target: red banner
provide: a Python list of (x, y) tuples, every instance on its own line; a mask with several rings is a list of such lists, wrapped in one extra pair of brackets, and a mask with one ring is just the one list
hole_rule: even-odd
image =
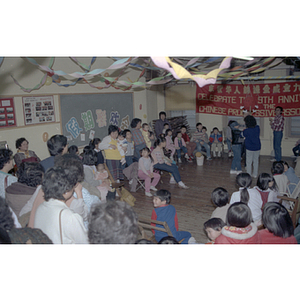
[(243, 85), (231, 84), (221, 85), (223, 84), (208, 85), (201, 88), (197, 86), (196, 93), (196, 113), (202, 113), (235, 116), (242, 116), (244, 110), (252, 111), (253, 116), (258, 117), (275, 117), (275, 106), (281, 106), (284, 110), (284, 116), (287, 117), (300, 116), (300, 81), (296, 81), (294, 82), (288, 82), (268, 84), (247, 84)]

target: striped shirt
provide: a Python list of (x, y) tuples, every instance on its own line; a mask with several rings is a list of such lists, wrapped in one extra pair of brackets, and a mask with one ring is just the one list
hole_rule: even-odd
[(276, 115), (272, 123), (271, 122), (271, 127), (273, 131), (283, 131), (284, 127), (284, 117), (280, 114), (281, 115)]
[(135, 147), (139, 145), (144, 143), (145, 145), (146, 143), (142, 133), (140, 129), (134, 128), (131, 130), (132, 136), (132, 138), (134, 142)]

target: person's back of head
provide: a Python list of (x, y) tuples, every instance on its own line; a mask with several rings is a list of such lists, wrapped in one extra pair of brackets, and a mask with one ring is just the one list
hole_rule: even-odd
[(89, 142), (89, 146), (93, 149), (95, 149), (95, 148), (101, 141), (101, 139), (99, 138), (95, 138), (93, 139)]
[(47, 142), (47, 146), (50, 154), (51, 156), (55, 156), (63, 153), (64, 150), (67, 145), (67, 138), (63, 135), (56, 134), (58, 135), (53, 135)]
[(73, 154), (77, 154), (78, 152), (78, 146), (74, 145), (70, 145), (72, 146), (69, 146), (68, 151), (68, 153)]
[(42, 183), (43, 178), (44, 174), (44, 170), (41, 164), (37, 162), (22, 162), (19, 167), (17, 171), (18, 182), (26, 185), (32, 187), (36, 187)]
[(284, 171), (284, 166), (282, 162), (280, 161), (276, 161), (274, 162), (273, 162), (272, 166), (271, 171), (273, 175), (278, 174), (282, 174)]
[(204, 223), (204, 229), (209, 239), (213, 241), (221, 234), (222, 228), (226, 225), (224, 221), (220, 218), (212, 218), (210, 219)]
[(227, 190), (221, 187), (217, 187), (219, 188), (214, 189), (211, 196), (212, 201), (217, 207), (221, 207), (226, 205), (227, 203), (228, 205), (229, 198), (229, 194)]
[(85, 148), (82, 157), (82, 163), (85, 165), (91, 166), (96, 165), (98, 159), (97, 157), (97, 153), (91, 148)]
[(161, 189), (156, 192), (155, 192), (154, 196), (159, 198), (162, 201), (166, 201), (166, 204), (170, 204), (171, 200), (171, 194), (168, 190), (162, 189)]
[(88, 236), (90, 244), (133, 244), (136, 242), (138, 233), (137, 216), (132, 207), (125, 202), (117, 201), (109, 201), (105, 203), (99, 203), (93, 206), (92, 206), (89, 218)]
[(55, 161), (55, 167), (60, 167), (64, 169), (68, 169), (70, 172), (69, 176), (69, 180), (75, 184), (84, 180), (84, 172), (83, 163), (81, 159), (77, 155), (73, 154), (67, 154), (58, 157)]
[(250, 209), (247, 204), (240, 202), (236, 202), (231, 205), (230, 206), (227, 212), (227, 217), (226, 215), (227, 221), (227, 225), (242, 228), (244, 228), (251, 224), (252, 220), (252, 214)]
[(247, 204), (249, 200), (249, 196), (248, 189), (251, 185), (252, 184), (252, 180), (251, 175), (250, 175), (247, 173), (241, 173), (236, 176), (236, 184), (241, 188), (242, 188), (240, 195), (241, 198), (240, 201)]
[(44, 193), (44, 199), (47, 201), (51, 199), (51, 198), (61, 200), (65, 200), (64, 194), (72, 190), (76, 184), (74, 181), (73, 177), (69, 170), (61, 167), (54, 167), (49, 169), (48, 169), (45, 174), (42, 184), (42, 189)]
[(136, 241), (135, 244), (155, 244), (153, 242), (147, 239), (140, 239)]
[(160, 244), (179, 244), (179, 242), (172, 236), (167, 236), (163, 238), (157, 243)]
[(256, 119), (251, 115), (247, 115), (244, 119), (246, 127), (249, 128), (254, 128), (257, 124)]
[(0, 149), (0, 170), (2, 170), (3, 169), (5, 164), (9, 162), (12, 158), (13, 152), (9, 149), (3, 148), (5, 149)]
[(262, 221), (265, 227), (272, 233), (276, 236), (280, 237), (285, 238), (292, 236), (294, 233), (294, 228), (292, 220), (289, 213), (285, 207), (281, 204), (276, 202), (267, 202), (264, 207), (263, 210), (262, 217)]
[(270, 182), (273, 182), (274, 184), (274, 179), (272, 175), (262, 172), (264, 173), (259, 174), (257, 181), (257, 184), (256, 184), (258, 188), (264, 191), (270, 188)]
[(165, 137), (158, 137), (155, 142), (154, 145), (154, 147), (156, 147), (160, 145), (164, 142), (166, 142), (166, 141)]

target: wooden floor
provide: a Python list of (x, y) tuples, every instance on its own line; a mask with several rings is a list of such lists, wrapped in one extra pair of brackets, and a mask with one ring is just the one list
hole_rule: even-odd
[[(181, 164), (178, 164), (182, 180), (189, 188), (188, 190), (181, 189), (176, 185), (169, 183), (169, 176), (165, 175), (161, 178), (163, 182), (158, 182), (157, 189), (168, 189), (171, 193), (171, 203), (176, 208), (179, 222), (179, 230), (188, 231), (195, 237), (197, 243), (207, 243), (207, 238), (203, 230), (203, 223), (209, 219), (212, 213), (215, 208), (211, 201), (211, 192), (217, 187), (221, 187), (226, 188), (230, 195), (238, 189), (235, 184), (235, 179), (236, 175), (229, 175), (232, 158), (228, 158), (225, 152), (221, 158), (214, 158), (210, 161), (205, 160), (203, 166), (197, 166), (196, 161), (189, 163), (183, 158)], [(133, 208), (139, 217), (150, 218), (153, 208), (152, 197), (145, 197), (145, 191), (140, 189), (135, 193), (131, 193), (137, 198)], [(260, 156), (259, 173), (264, 172), (271, 173), (271, 165), (270, 156)], [(290, 157), (283, 157), (283, 160), (287, 161), (290, 166), (294, 167), (294, 159)], [(242, 160), (242, 170), (245, 171), (244, 164), (244, 160)], [(256, 185), (256, 180), (253, 178), (252, 186)], [(129, 187), (128, 181), (125, 181), (125, 188)]]

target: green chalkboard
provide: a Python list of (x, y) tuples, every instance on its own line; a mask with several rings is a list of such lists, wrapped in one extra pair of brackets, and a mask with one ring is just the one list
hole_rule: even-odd
[(130, 124), (133, 117), (133, 93), (103, 93), (99, 94), (86, 94), (60, 95), (61, 120), (62, 128), (62, 134), (67, 136), (69, 145), (76, 145), (80, 147), (87, 145), (93, 136), (102, 139), (108, 135), (108, 126), (112, 124), (116, 125), (123, 130), (130, 127)]

